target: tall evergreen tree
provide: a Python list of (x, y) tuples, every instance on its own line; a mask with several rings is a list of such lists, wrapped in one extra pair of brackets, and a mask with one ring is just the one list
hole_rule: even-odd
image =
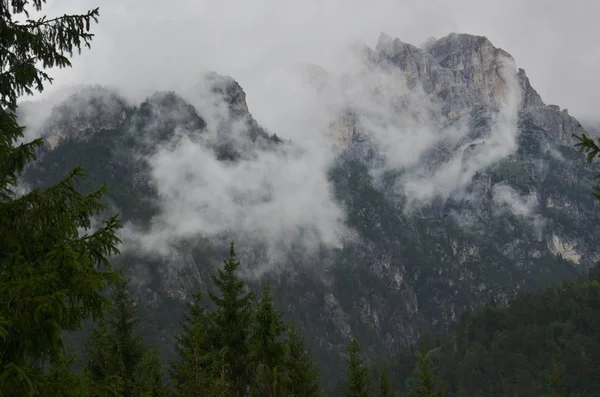
[(264, 288), (258, 305), (254, 309), (254, 298), (235, 273), (239, 265), (235, 258), (235, 252), (232, 244), (229, 258), (225, 260), (223, 269), (218, 270), (213, 278), (220, 293), (209, 295), (216, 306), (212, 313), (202, 304), (202, 293), (195, 293), (182, 322), (182, 332), (176, 339), (176, 348), (180, 359), (172, 364), (171, 373), (176, 396), (282, 396), (311, 397), (320, 395), (318, 371), (302, 339), (292, 325), (284, 323), (281, 313), (274, 307), (272, 296), (268, 288)]
[(357, 340), (353, 339), (350, 343), (348, 349), (349, 357), (347, 360), (348, 368), (346, 386), (344, 392), (344, 397), (369, 397), (372, 395), (372, 391), (369, 382), (368, 368), (364, 362), (364, 360), (361, 355), (361, 348)]
[(269, 290), (266, 286), (262, 294), (255, 316), (250, 338), (250, 356), (253, 372), (253, 395), (268, 396), (283, 395), (290, 385), (290, 379), (284, 361), (284, 339), (285, 325), (281, 319), (281, 314), (277, 312), (273, 305), (273, 300)]
[(548, 397), (567, 397), (565, 385), (565, 377), (564, 370), (558, 361), (553, 356), (552, 363), (552, 370), (547, 377), (550, 388), (550, 392)]
[(415, 382), (411, 390), (411, 397), (442, 397), (443, 395), (440, 390), (440, 381), (435, 373), (430, 359), (428, 355), (417, 351), (416, 353), (418, 362), (416, 367), (414, 376), (415, 378)]
[(193, 397), (208, 396), (208, 392), (219, 379), (223, 380), (223, 368), (219, 352), (214, 352), (209, 344), (210, 326), (206, 309), (202, 303), (202, 294), (198, 292), (193, 295), (192, 300), (188, 305), (188, 313), (184, 314), (184, 319), (181, 323), (182, 333), (176, 337), (176, 350), (179, 356), (179, 360), (172, 363), (171, 373), (172, 381), (176, 396), (187, 397)]
[(210, 320), (215, 328), (210, 336), (210, 342), (214, 350), (222, 352), (226, 366), (226, 377), (230, 382), (231, 396), (245, 396), (250, 383), (250, 373), (249, 340), (251, 323), (253, 318), (253, 310), (254, 294), (247, 290), (244, 283), (236, 273), (240, 264), (237, 259), (233, 242), (230, 247), (230, 253), (229, 258), (225, 259), (223, 269), (219, 269), (212, 278), (215, 285), (218, 289), (218, 293), (209, 293), (210, 298), (216, 306), (215, 312), (211, 313)]
[(392, 397), (393, 395), (392, 389), (390, 383), (387, 373), (387, 372), (383, 367), (380, 371), (379, 390), (379, 397)]
[(252, 394), (258, 396), (284, 396), (291, 388), (291, 378), (286, 364), (284, 339), (286, 327), (281, 318), (281, 314), (275, 309), (269, 289), (265, 286), (255, 316), (250, 338), (250, 356), (253, 371)]
[(32, 396), (41, 393), (41, 385), (48, 374), (43, 367), (48, 363), (59, 363), (62, 358), (62, 330), (76, 330), (87, 316), (100, 317), (105, 301), (100, 293), (116, 275), (111, 272), (107, 257), (117, 252), (118, 240), (114, 232), (121, 226), (117, 217), (111, 217), (96, 232), (83, 234), (79, 230), (89, 231), (91, 218), (106, 210), (100, 201), (105, 192), (104, 188), (83, 195), (76, 188), (76, 181), (85, 174), (81, 169), (75, 169), (59, 183), (45, 189), (34, 189), (27, 194), (19, 195), (15, 193), (17, 179), (27, 164), (35, 158), (35, 151), (43, 142), (39, 139), (22, 144), (24, 127), (19, 126), (16, 115), (17, 100), (21, 95), (43, 90), (44, 84), (53, 81), (44, 69), (55, 67), (68, 67), (74, 50), (80, 51), (82, 46), (89, 47), (93, 36), (89, 31), (91, 22), (97, 22), (98, 8), (81, 15), (66, 15), (56, 18), (29, 19), (28, 11), (41, 11), (45, 0), (0, 0), (0, 304), (0, 395)]
[[(99, 327), (94, 329), (85, 350), (88, 358), (87, 368), (92, 387), (93, 395), (103, 395), (108, 392), (115, 392), (124, 397), (157, 396), (164, 394), (161, 364), (155, 351), (151, 350), (142, 337), (135, 331), (138, 323), (135, 304), (129, 293), (127, 281), (123, 280), (116, 284), (111, 297), (112, 305), (108, 312), (107, 319), (102, 321)], [(120, 385), (117, 391), (115, 385)]]
[(138, 397), (166, 397), (170, 395), (169, 391), (163, 381), (165, 373), (162, 366), (162, 362), (158, 350), (154, 348), (148, 348), (140, 361), (136, 367), (134, 376), (134, 380), (132, 390), (132, 395)]
[(287, 339), (285, 345), (286, 349), (287, 365), (289, 369), (292, 387), (292, 395), (299, 397), (313, 397), (321, 395), (320, 376), (318, 369), (314, 360), (310, 355), (309, 351), (306, 346), (304, 339), (299, 335), (297, 330), (293, 327), (289, 325)]
[(38, 394), (45, 397), (82, 397), (89, 396), (89, 385), (83, 371), (75, 371), (74, 366), (78, 364), (78, 358), (70, 348), (52, 364), (45, 376), (44, 382), (39, 385)]

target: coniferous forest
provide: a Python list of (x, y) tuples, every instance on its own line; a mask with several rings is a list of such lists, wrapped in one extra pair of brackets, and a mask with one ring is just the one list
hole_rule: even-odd
[[(266, 286), (259, 295), (252, 292), (238, 274), (239, 262), (232, 242), (229, 255), (212, 277), (212, 291), (198, 291), (190, 298), (175, 341), (177, 360), (163, 362), (156, 347), (148, 343), (143, 336), (125, 271), (111, 267), (111, 258), (118, 254), (120, 221), (117, 215), (105, 217), (103, 225), (92, 229), (92, 218), (107, 214), (103, 203), (106, 187), (84, 193), (77, 189), (77, 182), (87, 175), (78, 167), (57, 184), (20, 194), (16, 192), (18, 177), (32, 160), (42, 140), (22, 143), (23, 131), (16, 118), (17, 101), (21, 95), (42, 91), (52, 81), (47, 69), (70, 67), (70, 57), (92, 43), (91, 24), (98, 22), (99, 10), (51, 19), (29, 19), (27, 11), (42, 11), (45, 0), (10, 0), (0, 2), (0, 257), (0, 396), (269, 396), (344, 396), (351, 397), (432, 396), (591, 396), (600, 395), (600, 271), (593, 269), (586, 277), (516, 297), (505, 306), (492, 301), (462, 314), (450, 330), (441, 335), (423, 333), (418, 343), (404, 348), (394, 360), (366, 360), (358, 340), (348, 340), (345, 378), (334, 388), (323, 390), (322, 370), (312, 357), (298, 328), (285, 320), (275, 297)], [(592, 162), (600, 153), (595, 141), (583, 135), (578, 146)], [(83, 342), (67, 343), (66, 335), (85, 327), (89, 329)]]

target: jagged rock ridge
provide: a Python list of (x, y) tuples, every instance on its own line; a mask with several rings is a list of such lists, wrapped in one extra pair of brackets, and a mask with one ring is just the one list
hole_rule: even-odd
[[(580, 123), (558, 107), (544, 104), (522, 69), (515, 72), (520, 91), (517, 150), (472, 176), (463, 195), (439, 198), (409, 214), (404, 209), (405, 199), (392, 190), (405, 171), (389, 172), (377, 183), (370, 171), (377, 147), (369, 146), (369, 157), (359, 147), (365, 143), (357, 114), (348, 113), (332, 122), (345, 140), (345, 147), (329, 174), (336, 197), (346, 211), (348, 226), (356, 231), (358, 238), (344, 247), (323, 249), (317, 256), (308, 256), (295, 246), (288, 249), (286, 263), (291, 271), (274, 277), (275, 294), (294, 321), (310, 332), (310, 344), (323, 362), (337, 363), (350, 335), (358, 337), (370, 352), (388, 352), (396, 346), (414, 341), (423, 328), (444, 329), (465, 308), (493, 298), (501, 300), (521, 291), (578, 275), (598, 259), (599, 218), (590, 189), (597, 168), (587, 164), (571, 145), (570, 134), (582, 132)], [(53, 181), (77, 163), (82, 163), (96, 177), (89, 183), (106, 182), (111, 188), (110, 198), (126, 220), (147, 226), (161, 209), (143, 156), (131, 156), (142, 148), (149, 152), (181, 133), (195, 139), (206, 139), (222, 161), (234, 161), (256, 147), (268, 151), (281, 140), (267, 133), (249, 113), (243, 90), (233, 79), (210, 75), (213, 92), (219, 94), (228, 109), (228, 117), (218, 119), (217, 137), (206, 137), (206, 126), (212, 110), (195, 107), (174, 93), (160, 93), (136, 107), (99, 88), (84, 100), (77, 96), (58, 106), (43, 128), (48, 143), (39, 161), (24, 175), (29, 183)], [(514, 62), (511, 56), (482, 37), (453, 34), (419, 48), (382, 35), (375, 49), (365, 49), (366, 58), (374, 66), (400, 71), (411, 89), (420, 89), (441, 105), (440, 124), (461, 118), (469, 127), (468, 133), (457, 142), (428, 154), (429, 167), (442, 164), (460, 150), (466, 164), (481, 149), (480, 138), (488, 135), (493, 114), (506, 97), (508, 88), (500, 70), (503, 61)], [(181, 241), (178, 253), (169, 257), (151, 257), (130, 252), (124, 260), (136, 280), (147, 331), (156, 339), (169, 340), (184, 297), (204, 281), (225, 252), (202, 235), (193, 241)], [(257, 242), (247, 260), (261, 262), (261, 245)], [(241, 142), (229, 138), (240, 125), (248, 139)], [(329, 364), (331, 379), (339, 375), (340, 368)], [(317, 278), (315, 268), (326, 268)], [(60, 110), (78, 108), (75, 113)]]

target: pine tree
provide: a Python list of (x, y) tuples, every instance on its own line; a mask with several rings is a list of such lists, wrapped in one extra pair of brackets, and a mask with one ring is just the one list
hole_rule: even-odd
[(163, 382), (164, 372), (158, 350), (150, 347), (145, 353), (135, 369), (132, 395), (138, 397), (167, 397), (170, 393)]
[(101, 322), (100, 326), (94, 329), (85, 350), (88, 358), (87, 369), (92, 386), (93, 394), (104, 395), (106, 387), (120, 385), (119, 389), (113, 391), (124, 397), (157, 396), (164, 392), (162, 382), (163, 375), (157, 353), (148, 346), (141, 335), (137, 334), (136, 329), (139, 321), (136, 317), (136, 309), (135, 304), (129, 293), (127, 281), (123, 280), (116, 284), (111, 297), (112, 306), (108, 312), (107, 319)]
[(292, 395), (299, 397), (313, 397), (321, 395), (321, 391), (319, 373), (318, 369), (314, 360), (310, 355), (303, 338), (299, 335), (297, 330), (293, 326), (288, 326), (288, 336), (285, 344), (286, 350), (286, 364), (289, 369), (291, 381)]
[(418, 351), (416, 354), (418, 362), (415, 372), (416, 382), (411, 391), (411, 396), (416, 397), (441, 397), (444, 395), (439, 391), (440, 385), (440, 381), (435, 373), (429, 356)]
[(350, 342), (348, 350), (349, 351), (348, 366), (348, 377), (344, 393), (344, 397), (370, 397), (372, 392), (368, 382), (368, 369), (364, 362), (364, 360), (361, 356), (361, 349), (358, 340), (354, 339)]
[(213, 279), (220, 293), (209, 295), (216, 307), (212, 313), (203, 305), (201, 292), (195, 293), (182, 322), (182, 332), (176, 339), (176, 349), (180, 359), (172, 364), (171, 372), (175, 395), (183, 397), (218, 396), (282, 396), (311, 397), (321, 395), (317, 369), (302, 339), (294, 328), (282, 320), (282, 315), (274, 306), (272, 296), (268, 288), (264, 288), (258, 305), (254, 309), (254, 295), (246, 290), (244, 283), (235, 273), (240, 263), (235, 260), (235, 251), (232, 243), (229, 257), (225, 261), (223, 269), (218, 270)]
[(281, 319), (281, 314), (274, 309), (272, 297), (269, 290), (265, 286), (255, 316), (250, 338), (250, 357), (252, 364), (254, 381), (252, 387), (253, 395), (260, 396), (269, 396), (283, 395), (290, 387), (290, 378), (284, 358), (284, 339), (285, 325)]
[(565, 386), (564, 375), (564, 370), (554, 356), (552, 362), (553, 367), (550, 373), (547, 378), (551, 390), (549, 396), (550, 397), (566, 397), (567, 395)]
[(45, 189), (34, 189), (27, 194), (17, 195), (15, 191), (17, 179), (27, 164), (35, 159), (35, 150), (43, 143), (40, 139), (22, 144), (24, 127), (19, 126), (16, 116), (17, 100), (21, 95), (43, 90), (44, 84), (53, 81), (43, 69), (70, 66), (69, 56), (83, 46), (89, 47), (93, 35), (89, 33), (90, 23), (97, 21), (98, 8), (81, 15), (67, 15), (57, 18), (29, 20), (28, 10), (41, 11), (45, 0), (0, 0), (0, 304), (0, 395), (32, 396), (41, 393), (41, 386), (48, 374), (43, 367), (48, 364), (59, 364), (62, 359), (62, 331), (78, 329), (84, 318), (101, 316), (105, 301), (101, 293), (115, 277), (106, 258), (117, 251), (119, 241), (115, 234), (120, 225), (118, 217), (110, 217), (101, 228), (92, 233), (81, 235), (81, 230), (90, 230), (90, 219), (106, 210), (100, 201), (105, 193), (104, 188), (83, 195), (76, 188), (76, 181), (85, 175), (81, 169), (75, 169), (61, 182)]
[(230, 249), (230, 256), (225, 260), (223, 269), (219, 269), (212, 279), (219, 292), (218, 294), (209, 293), (210, 298), (214, 303), (217, 309), (210, 316), (215, 328), (210, 337), (210, 342), (214, 350), (223, 352), (224, 362), (226, 366), (226, 377), (230, 383), (231, 396), (245, 396), (250, 383), (250, 373), (249, 340), (251, 323), (253, 318), (253, 307), (254, 295), (246, 290), (244, 282), (237, 276), (236, 272), (240, 264), (236, 259), (234, 244), (232, 243)]
[(179, 360), (172, 363), (171, 374), (176, 396), (187, 397), (193, 397), (208, 396), (208, 391), (219, 379), (223, 380), (223, 369), (219, 361), (219, 352), (214, 352), (209, 344), (209, 330), (208, 315), (202, 303), (202, 294), (198, 292), (193, 295), (192, 302), (188, 303), (188, 313), (184, 314), (184, 319), (181, 324), (183, 332), (176, 337), (176, 350), (179, 356)]
[(379, 396), (382, 397), (392, 397), (393, 395), (392, 389), (389, 380), (386, 370), (382, 368), (380, 372), (379, 392)]
[(47, 372), (43, 382), (39, 385), (38, 394), (45, 397), (84, 397), (89, 395), (89, 386), (86, 378), (82, 371), (75, 371), (74, 367), (78, 362), (77, 356), (70, 348), (57, 360), (54, 362)]

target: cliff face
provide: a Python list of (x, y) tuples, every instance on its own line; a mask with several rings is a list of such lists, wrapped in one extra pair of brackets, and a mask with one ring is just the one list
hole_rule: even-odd
[[(466, 308), (492, 298), (503, 300), (522, 290), (528, 290), (580, 274), (600, 258), (597, 242), (600, 237), (598, 209), (590, 191), (597, 168), (584, 162), (584, 157), (573, 148), (571, 135), (583, 132), (581, 124), (558, 106), (545, 104), (507, 52), (492, 45), (485, 37), (453, 34), (419, 48), (382, 34), (375, 49), (363, 48), (365, 67), (399, 77), (401, 90), (389, 85), (377, 87), (371, 115), (365, 115), (360, 107), (348, 107), (331, 120), (331, 129), (340, 145), (335, 162), (328, 168), (328, 181), (354, 237), (337, 247), (325, 246), (309, 254), (300, 246), (281, 247), (280, 269), (250, 280), (253, 286), (270, 280), (281, 304), (291, 318), (303, 327), (316, 354), (331, 370), (332, 379), (339, 374), (340, 353), (351, 335), (359, 338), (370, 352), (385, 353), (415, 339), (423, 329), (444, 329)], [(41, 130), (47, 141), (39, 160), (24, 174), (27, 183), (50, 183), (78, 163), (87, 167), (93, 177), (88, 186), (108, 183), (112, 205), (142, 232), (153, 228), (165, 204), (149, 160), (161, 148), (190, 140), (200, 142), (217, 160), (235, 166), (242, 158), (251, 163), (256, 155), (279, 155), (293, 145), (267, 133), (250, 114), (242, 88), (232, 79), (210, 74), (204, 84), (218, 103), (193, 104), (174, 93), (158, 93), (136, 107), (103, 88), (77, 94), (55, 108)], [(151, 255), (130, 248), (122, 259), (134, 279), (149, 334), (167, 342), (185, 299), (193, 288), (206, 288), (209, 275), (224, 254), (231, 235), (242, 248), (242, 259), (250, 269), (266, 259), (266, 243), (246, 228), (220, 237), (199, 235), (176, 241), (172, 253)], [(405, 142), (421, 152), (412, 161), (398, 162), (398, 153), (376, 139), (375, 126), (392, 135), (403, 129), (424, 133), (420, 123), (424, 111), (430, 145), (418, 150), (417, 138)], [(212, 169), (198, 170), (199, 165), (179, 172), (208, 176)], [(236, 200), (270, 201), (269, 194), (259, 197), (239, 196)], [(319, 90), (327, 85), (327, 75), (318, 70)], [(409, 115), (400, 125), (394, 117), (405, 113)], [(382, 106), (394, 112), (376, 113)]]

